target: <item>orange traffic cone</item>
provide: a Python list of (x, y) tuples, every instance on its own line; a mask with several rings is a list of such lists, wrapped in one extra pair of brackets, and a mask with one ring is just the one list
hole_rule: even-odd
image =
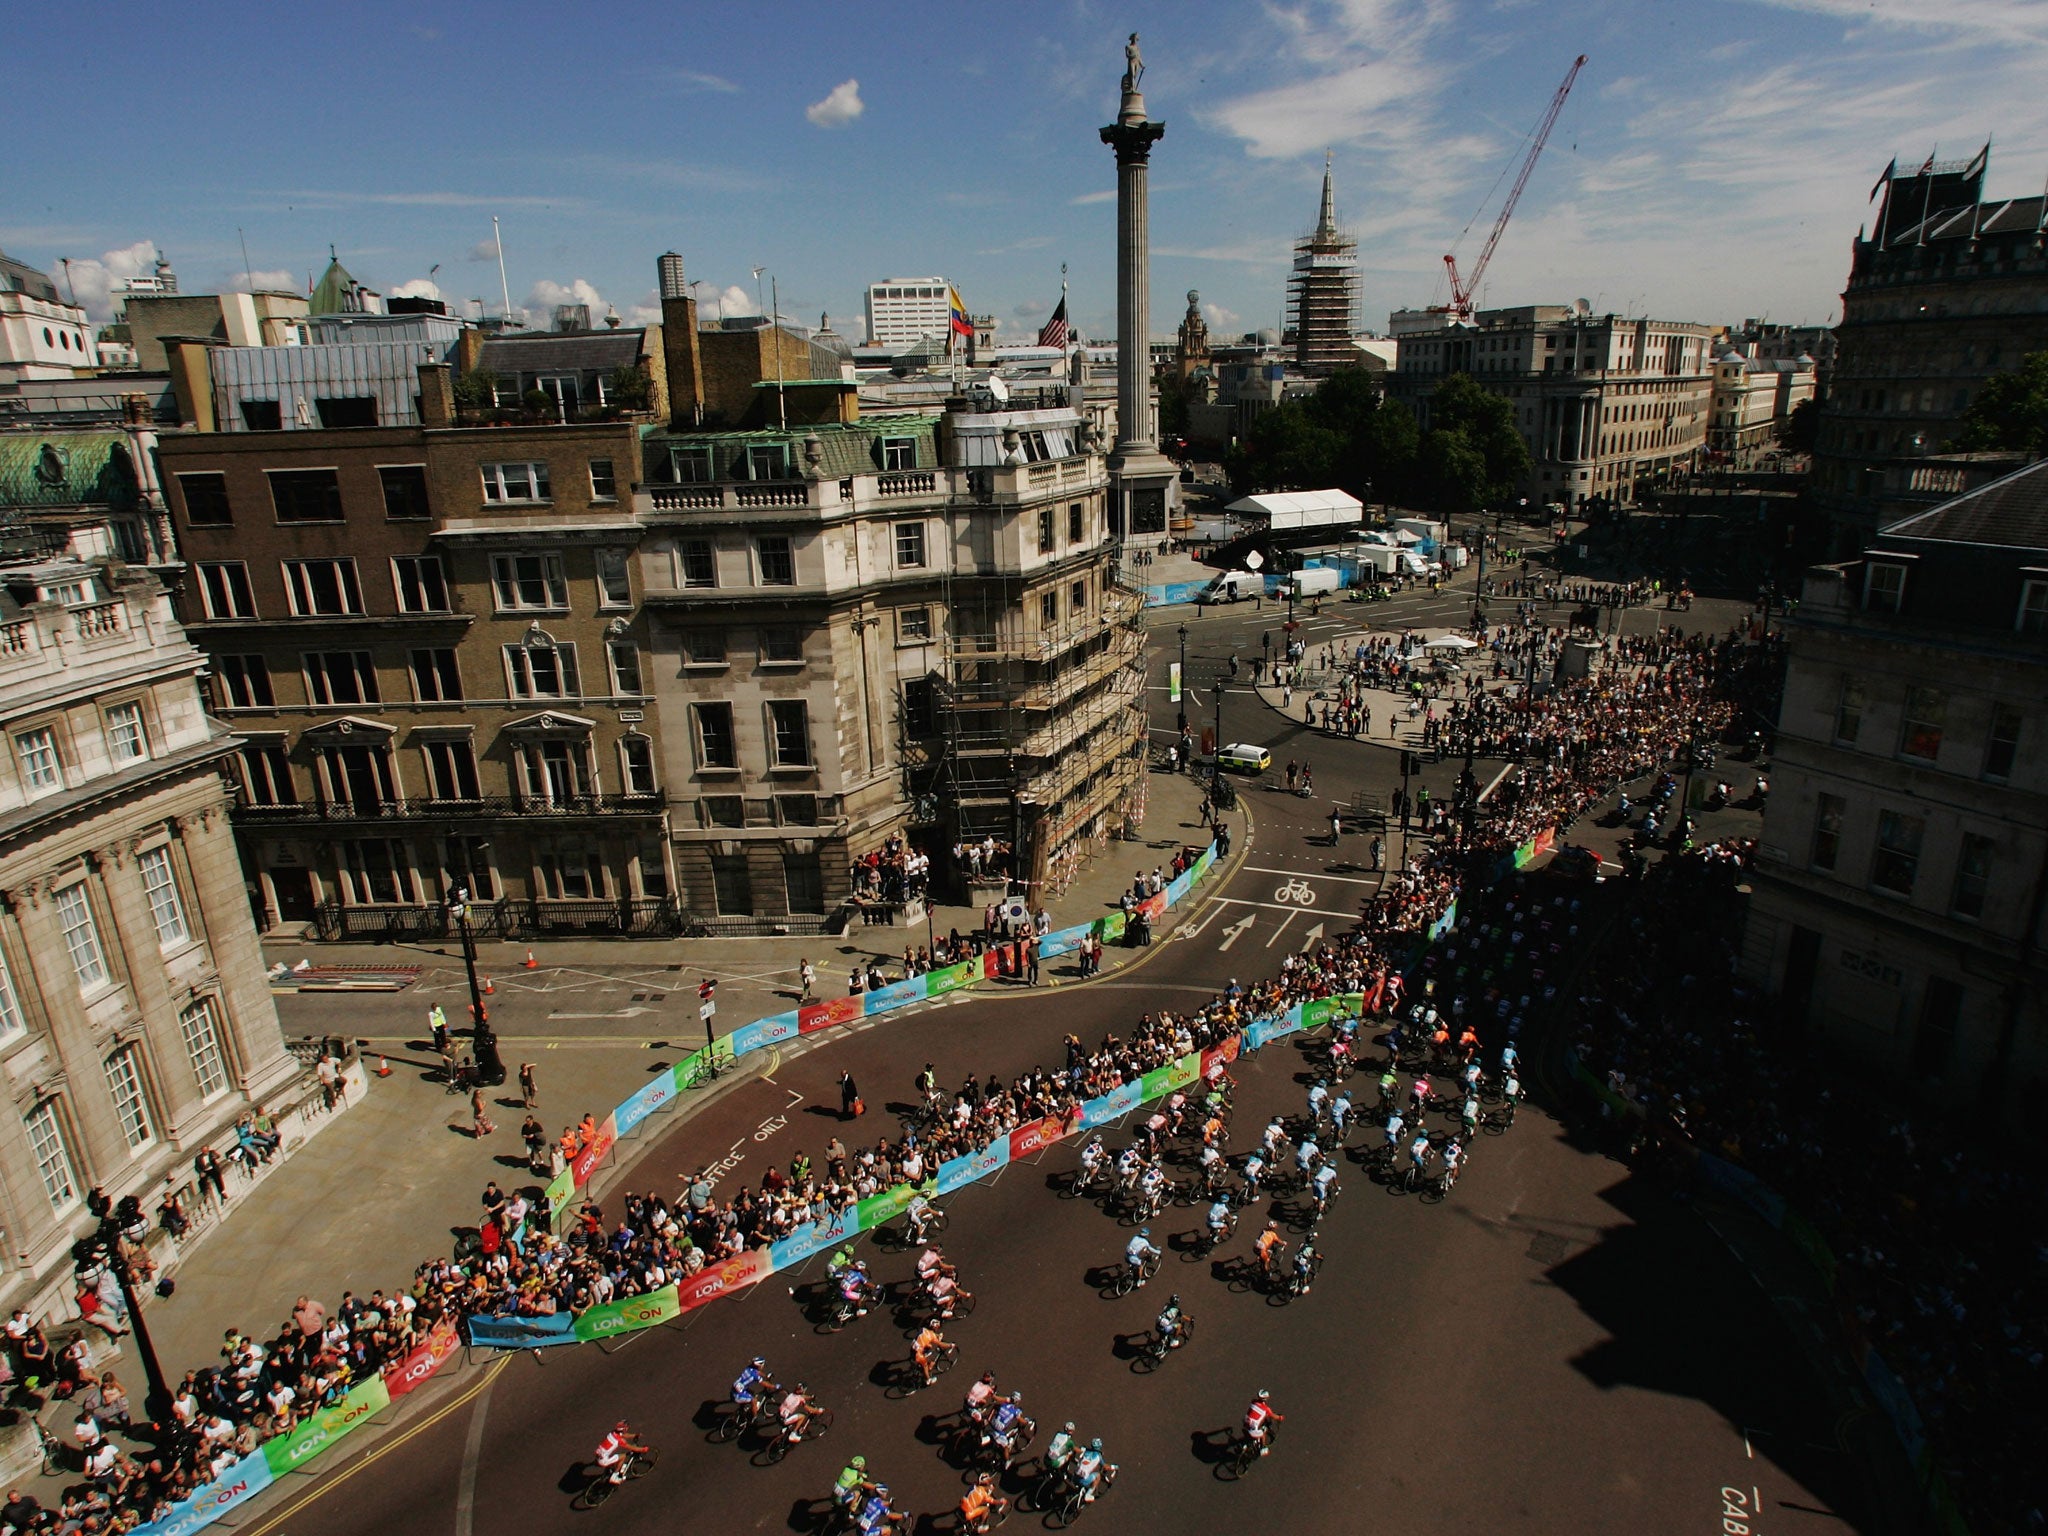
[(495, 989), (492, 980), (489, 976), (484, 976), (481, 991), (486, 994), (494, 994)]
[(392, 1071), (385, 1056), (380, 1055), (379, 1062), (375, 1075), (382, 1078), (392, 1075)]
[(523, 967), (530, 970), (539, 968), (538, 963), (530, 947), (526, 951), (526, 956)]

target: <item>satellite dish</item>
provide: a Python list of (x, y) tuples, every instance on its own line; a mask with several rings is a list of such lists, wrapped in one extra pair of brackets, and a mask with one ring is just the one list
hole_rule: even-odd
[(999, 404), (1007, 403), (1010, 397), (1010, 393), (1006, 382), (998, 375), (992, 373), (987, 380), (987, 389), (994, 401)]
[(1262, 554), (1256, 550), (1252, 550), (1245, 556), (1245, 562), (1247, 569), (1256, 572), (1262, 569), (1265, 562)]
[(1592, 307), (1590, 300), (1584, 297), (1579, 297), (1574, 302), (1575, 312), (1581, 317), (1590, 315)]

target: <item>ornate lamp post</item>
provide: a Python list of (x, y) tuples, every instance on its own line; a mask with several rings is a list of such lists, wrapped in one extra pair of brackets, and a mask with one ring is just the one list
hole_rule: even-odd
[(449, 912), (457, 923), (471, 998), (473, 1048), (479, 1080), (486, 1086), (498, 1086), (506, 1080), (506, 1070), (499, 1052), (497, 1038), (490, 1025), (478, 979), (476, 945), (467, 918), (468, 893), (466, 888), (458, 888), (449, 904)]
[(74, 1243), (71, 1250), (76, 1278), (84, 1285), (96, 1285), (108, 1269), (114, 1274), (124, 1300), (146, 1379), (145, 1411), (153, 1424), (168, 1424), (171, 1413), (172, 1397), (159, 1363), (143, 1310), (135, 1291), (123, 1251), (123, 1244), (139, 1244), (147, 1233), (147, 1221), (137, 1197), (130, 1195), (120, 1200), (111, 1212), (101, 1217), (95, 1230)]

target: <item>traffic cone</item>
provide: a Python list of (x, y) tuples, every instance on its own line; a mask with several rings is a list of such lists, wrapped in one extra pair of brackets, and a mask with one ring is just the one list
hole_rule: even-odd
[(538, 963), (530, 947), (526, 951), (526, 957), (524, 963), (524, 968), (530, 970), (539, 968)]
[(392, 1070), (388, 1064), (388, 1060), (381, 1054), (375, 1075), (382, 1078), (392, 1075)]
[(491, 978), (488, 975), (484, 977), (481, 991), (486, 994), (494, 994), (495, 989)]

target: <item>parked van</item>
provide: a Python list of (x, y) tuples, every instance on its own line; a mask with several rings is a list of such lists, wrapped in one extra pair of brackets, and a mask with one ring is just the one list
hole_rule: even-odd
[(1341, 570), (1334, 568), (1313, 568), (1294, 572), (1284, 578), (1283, 590), (1288, 591), (1298, 600), (1339, 590), (1343, 584)]
[(1204, 591), (1203, 598), (1209, 602), (1234, 602), (1242, 598), (1264, 595), (1266, 581), (1260, 573), (1248, 571), (1225, 572), (1215, 578)]

